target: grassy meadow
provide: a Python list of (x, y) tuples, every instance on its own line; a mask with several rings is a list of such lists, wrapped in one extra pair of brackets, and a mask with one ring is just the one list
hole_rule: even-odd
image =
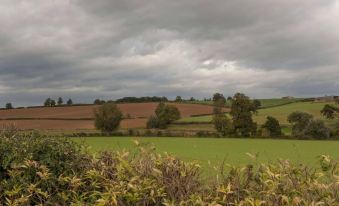
[[(281, 125), (283, 125), (288, 126), (289, 124), (287, 120), (288, 115), (293, 112), (296, 111), (301, 111), (306, 112), (311, 114), (316, 118), (324, 120), (326, 123), (331, 124), (331, 121), (328, 120), (323, 117), (320, 112), (324, 105), (329, 103), (323, 103), (303, 102), (294, 102), (296, 103), (292, 103), (279, 106), (271, 107), (263, 109), (259, 109), (257, 114), (253, 116), (254, 121), (256, 121), (259, 125), (264, 123), (266, 121), (266, 117), (268, 116), (272, 116), (278, 119)], [(211, 122), (212, 120), (212, 115), (206, 115), (208, 116), (203, 116), (183, 118), (177, 121), (180, 122)]]
[[(132, 151), (135, 149), (134, 140), (138, 140), (142, 144), (154, 146), (158, 152), (162, 153), (167, 152), (188, 161), (196, 161), (202, 165), (204, 171), (208, 171), (219, 165), (224, 161), (228, 164), (239, 166), (254, 162), (266, 163), (275, 161), (279, 159), (287, 159), (295, 163), (302, 163), (312, 165), (316, 165), (318, 156), (324, 154), (329, 155), (335, 159), (339, 159), (339, 141), (316, 141), (294, 140), (253, 139), (214, 138), (180, 138), (154, 137), (144, 138), (122, 137), (87, 137), (89, 138), (74, 139), (77, 141), (83, 141), (89, 146), (91, 151), (95, 152), (103, 150), (109, 150), (113, 151), (126, 149)], [(251, 155), (257, 155), (257, 159), (253, 159)]]

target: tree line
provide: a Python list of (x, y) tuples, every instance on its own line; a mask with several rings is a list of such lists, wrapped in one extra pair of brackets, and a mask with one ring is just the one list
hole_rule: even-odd
[[(278, 137), (282, 136), (282, 129), (278, 120), (272, 116), (267, 116), (265, 122), (259, 129), (258, 126), (253, 120), (252, 116), (256, 114), (261, 105), (259, 100), (252, 100), (244, 94), (240, 93), (236, 93), (230, 100), (232, 101), (230, 114), (228, 115), (222, 112), (222, 108), (225, 104), (226, 100), (222, 94), (216, 93), (213, 97), (214, 108), (213, 123), (216, 130), (223, 136), (237, 136), (241, 137), (258, 136)], [(292, 126), (292, 136), (299, 138), (312, 139), (328, 139), (330, 136), (339, 135), (339, 122), (336, 123), (336, 127), (333, 131), (325, 125), (324, 120), (316, 119), (312, 115), (305, 112), (296, 111), (289, 114), (287, 120)], [(327, 104), (320, 112), (329, 119), (339, 118), (339, 108), (333, 105)], [(339, 104), (339, 99), (337, 99), (335, 104)]]
[[(55, 100), (50, 98), (49, 96), (44, 102), (44, 106), (47, 107), (53, 107), (59, 105), (57, 106), (65, 105), (64, 102), (63, 98), (61, 97), (58, 98), (56, 102)], [(69, 99), (66, 101), (66, 105), (73, 105), (73, 103), (72, 99)]]

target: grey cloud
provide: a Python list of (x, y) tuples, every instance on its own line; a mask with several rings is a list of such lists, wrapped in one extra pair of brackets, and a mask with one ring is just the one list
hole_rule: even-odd
[(161, 95), (172, 97), (179, 95), (185, 96), (208, 97), (217, 90), (228, 95), (240, 91), (256, 97), (266, 97), (288, 95), (307, 95), (338, 94), (339, 64), (339, 30), (336, 25), (339, 14), (339, 5), (338, 1), (296, 0), (287, 1), (255, 0), (243, 0), (217, 1), (193, 0), (174, 1), (156, 0), (151, 1), (141, 0), (103, 0), (99, 1), (85, 0), (72, 0), (48, 1), (44, 0), (20, 1), (0, 0), (0, 102), (15, 101), (19, 104), (36, 104), (48, 96), (71, 96), (78, 101), (89, 101), (94, 98), (118, 98), (122, 96)]

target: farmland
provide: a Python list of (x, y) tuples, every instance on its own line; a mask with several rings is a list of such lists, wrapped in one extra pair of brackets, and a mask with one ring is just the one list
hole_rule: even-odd
[[(93, 116), (93, 112), (99, 105), (87, 105), (85, 106), (44, 107), (4, 110), (0, 110), (0, 124), (15, 123), (21, 129), (57, 130), (94, 130)], [(298, 102), (297, 99), (268, 99), (262, 100), (267, 108), (259, 109), (257, 114), (252, 117), (259, 125), (263, 124), (267, 116), (272, 116), (278, 119), (283, 128), (283, 133), (290, 134), (290, 126), (287, 120), (287, 116), (294, 111), (303, 111), (312, 114), (315, 118), (324, 120), (330, 127), (334, 121), (327, 120), (321, 115), (320, 111), (326, 103)], [(213, 113), (213, 107), (210, 105), (199, 104), (196, 102), (192, 104), (184, 103), (169, 103), (177, 106), (181, 113), (181, 119), (174, 124), (169, 126), (168, 130), (176, 130), (185, 131), (183, 130), (196, 131), (202, 130), (209, 131), (214, 131), (214, 127), (211, 123), (212, 119), (212, 115), (207, 115)], [(153, 114), (158, 103), (125, 103), (117, 105), (122, 111), (125, 117), (121, 123), (120, 129), (139, 128), (145, 128), (147, 118)], [(224, 107), (223, 111), (227, 112), (230, 110)]]
[[(93, 116), (93, 112), (99, 105), (85, 105), (87, 106), (53, 107), (47, 107), (29, 108), (5, 110), (0, 110), (0, 124), (15, 123), (19, 128), (26, 129), (94, 129)], [(148, 117), (152, 115), (158, 103), (127, 103), (118, 105), (125, 117), (121, 124), (121, 128), (144, 128)], [(177, 106), (180, 111), (182, 117), (189, 117), (193, 115), (211, 114), (213, 110), (213, 106), (194, 104), (181, 104), (169, 103)]]
[(88, 138), (74, 139), (77, 141), (83, 141), (90, 146), (92, 151), (111, 150), (120, 150), (124, 149), (133, 150), (134, 146), (133, 140), (137, 140), (142, 143), (155, 146), (156, 150), (161, 153), (166, 152), (173, 154), (185, 160), (193, 161), (197, 161), (202, 164), (205, 170), (211, 169), (213, 167), (221, 164), (225, 159), (225, 163), (238, 166), (250, 163), (254, 161), (247, 153), (259, 155), (255, 162), (268, 162), (275, 161), (279, 159), (288, 159), (295, 163), (301, 163), (315, 165), (317, 161), (317, 157), (323, 154), (327, 154), (339, 160), (339, 141), (315, 141), (293, 140), (280, 140), (258, 139), (234, 139), (230, 138), (226, 139), (210, 138), (164, 138), (166, 137), (156, 138), (110, 137), (90, 137)]

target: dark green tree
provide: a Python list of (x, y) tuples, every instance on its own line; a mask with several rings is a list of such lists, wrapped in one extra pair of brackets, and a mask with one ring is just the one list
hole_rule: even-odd
[(105, 103), (97, 109), (96, 109), (94, 113), (95, 119), (95, 127), (103, 132), (111, 132), (117, 129), (118, 128), (123, 117), (123, 115), (119, 108), (115, 104), (111, 103)]
[(95, 105), (101, 105), (106, 103), (105, 100), (95, 99), (94, 102)]
[(297, 136), (303, 136), (306, 128), (310, 121), (311, 120), (313, 119), (313, 116), (310, 114), (303, 112), (296, 111), (298, 112), (296, 112), (291, 113), (288, 117), (288, 122), (292, 124), (292, 135)]
[(159, 117), (161, 112), (163, 111), (165, 107), (165, 103), (164, 102), (160, 102), (156, 108), (155, 111), (156, 116), (158, 116)]
[(177, 96), (175, 100), (175, 102), (182, 102), (182, 97), (181, 96)]
[(68, 99), (67, 104), (68, 105), (73, 105), (73, 103), (72, 99)]
[(254, 101), (253, 99), (253, 104), (256, 110), (257, 110), (261, 107), (261, 103), (260, 100), (255, 99)]
[(13, 109), (12, 103), (6, 103), (6, 104), (5, 108), (8, 109)]
[(282, 135), (281, 128), (281, 127), (278, 120), (275, 118), (271, 116), (267, 116), (266, 122), (262, 125), (262, 128), (266, 130), (268, 132), (268, 136), (273, 137), (277, 137)]
[(219, 93), (215, 93), (213, 96), (213, 103), (219, 105), (224, 105), (226, 102), (226, 100), (224, 96), (222, 95), (224, 94)]
[(247, 136), (255, 135), (256, 134), (257, 124), (253, 122), (252, 115), (252, 114), (256, 112), (256, 109), (253, 104), (249, 97), (241, 93), (236, 93), (233, 98), (230, 115), (232, 116), (233, 123), (235, 135), (242, 136), (248, 137)]
[(214, 106), (213, 111), (214, 115), (218, 115), (222, 114), (222, 109), (224, 106), (226, 102), (226, 101), (225, 97), (221, 94), (219, 93), (215, 93), (213, 96), (213, 104)]
[(57, 101), (58, 106), (59, 105), (62, 105), (63, 104), (63, 100), (60, 96)]
[[(176, 120), (180, 119), (180, 112), (177, 107), (176, 107), (173, 105), (165, 105), (162, 101), (157, 107), (155, 111), (156, 116), (155, 117), (157, 118), (158, 124), (153, 124), (158, 126), (157, 128), (165, 129), (167, 126), (167, 125)], [(150, 122), (155, 122), (155, 118), (151, 117), (149, 119)]]
[[(326, 104), (322, 110), (321, 111), (322, 115), (326, 117), (328, 119), (335, 119), (336, 117), (336, 122), (333, 130), (333, 134), (336, 136), (339, 136), (339, 108), (333, 105)], [(337, 104), (339, 100), (339, 98), (335, 98)]]
[(322, 115), (326, 117), (328, 119), (333, 119), (337, 116), (339, 115), (339, 108), (336, 107), (328, 104), (326, 104), (321, 111)]
[(304, 131), (304, 135), (306, 138), (315, 139), (328, 139), (330, 136), (330, 129), (326, 127), (323, 121), (321, 120), (313, 120), (312, 118), (308, 124), (305, 129)]
[(53, 107), (57, 104), (56, 103), (55, 100), (52, 99), (50, 103), (50, 106)]
[(213, 121), (212, 121), (217, 132), (223, 136), (227, 136), (232, 134), (234, 130), (234, 128), (231, 120), (224, 114), (217, 114), (213, 116)]
[(47, 98), (44, 103), (44, 106), (48, 106), (46, 107), (51, 106), (51, 98)]

